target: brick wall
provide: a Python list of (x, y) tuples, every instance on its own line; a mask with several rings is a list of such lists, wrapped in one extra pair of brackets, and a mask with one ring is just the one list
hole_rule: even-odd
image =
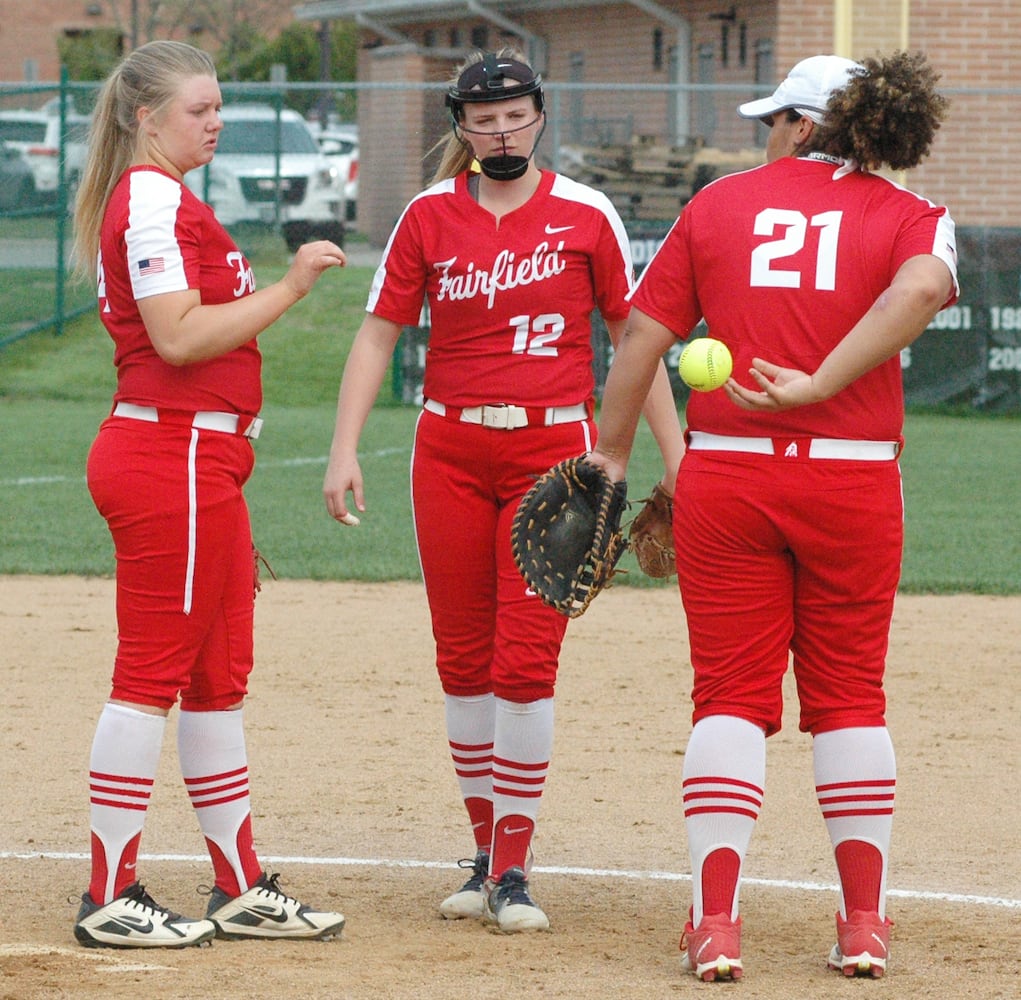
[[(30, 65), (34, 66), (36, 81), (53, 81), (59, 78), (59, 61), (57, 51), (57, 41), (67, 30), (78, 31), (110, 26), (114, 22), (106, 12), (96, 16), (86, 13), (91, 5), (85, 0), (0, 0), (0, 79), (7, 81), (23, 81), (27, 79)], [(102, 4), (104, 11), (108, 5)]]
[[(132, 29), (130, 0), (0, 0), (0, 80), (7, 82), (26, 81), (31, 63), (37, 81), (50, 82), (60, 79), (58, 40), (66, 34), (119, 26), (123, 32), (125, 50), (130, 46)], [(149, 0), (139, 0), (137, 29), (139, 45), (153, 38), (176, 38), (215, 52), (219, 46), (213, 32), (200, 30), (201, 10), (194, 21), (174, 23), (175, 8), (165, 6), (161, 9)], [(248, 18), (258, 25), (259, 30), (270, 34), (294, 20), (289, 3), (271, 0), (248, 0), (244, 9)], [(148, 19), (153, 10), (163, 19)]]
[[(1011, 98), (970, 93), (953, 96), (950, 117), (938, 135), (930, 157), (922, 167), (899, 179), (933, 200), (949, 204), (960, 226), (999, 225), (1005, 217), (1021, 218), (1021, 186), (1009, 183), (1008, 164), (1019, 161), (1021, 139), (1006, 110)], [(700, 70), (717, 84), (755, 83), (756, 55), (765, 50), (775, 83), (799, 58), (836, 49), (834, 5), (813, 0), (778, 0), (736, 3), (734, 21), (719, 20), (720, 6), (694, 0), (663, 1), (661, 6), (689, 20), (691, 80), (698, 83)], [(545, 39), (548, 47), (547, 81), (666, 83), (671, 48), (678, 42), (675, 30), (627, 3), (586, 9), (520, 12), (515, 17), (530, 32)], [(1021, 86), (1012, 48), (1021, 34), (1021, 4), (1007, 0), (951, 0), (937, 4), (909, 0), (907, 48), (925, 50), (941, 74), (944, 89)], [(591, 142), (600, 136), (592, 130), (598, 122), (607, 142), (612, 142), (618, 123), (628, 123), (633, 135), (656, 135), (683, 143), (687, 137), (670, 135), (670, 102), (661, 95), (629, 96), (625, 93), (589, 91), (581, 99), (568, 93), (559, 95), (563, 141)], [(895, 50), (902, 42), (902, 6), (894, 0), (855, 0), (845, 54), (856, 57)], [(760, 126), (737, 119), (734, 106), (753, 95), (751, 88), (747, 95), (728, 91), (707, 106), (704, 98), (692, 97), (687, 108), (688, 120), (704, 125), (708, 113), (713, 145), (743, 149), (762, 141)], [(446, 44), (451, 24), (439, 21), (431, 24), (409, 23), (402, 28), (414, 40), (424, 42), (430, 30)], [(491, 25), (469, 20), (460, 23), (464, 40), (473, 29), (488, 30), (490, 46), (501, 42)], [(654, 66), (654, 34), (659, 28), (663, 49), (661, 65)], [(392, 191), (394, 199), (415, 193)], [(363, 139), (363, 157), (370, 154)]]
[[(441, 134), (439, 128), (429, 129), (425, 123), (431, 118), (426, 105), (439, 103), (437, 91), (391, 90), (363, 90), (359, 99), (359, 173), (358, 228), (376, 245), (382, 246), (408, 200), (422, 188), (425, 181), (424, 157)], [(384, 83), (434, 79), (435, 71), (420, 54), (391, 49), (362, 49), (359, 59), (359, 78)]]
[[(1009, 96), (970, 92), (953, 95), (950, 117), (939, 133), (929, 161), (903, 179), (909, 186), (936, 201), (949, 204), (960, 226), (997, 226), (1021, 219), (1021, 185), (1016, 184), (1016, 163), (1021, 162), (1021, 134), (1010, 111), (1021, 102), (1021, 93)], [(689, 21), (691, 78), (697, 81), (700, 67), (718, 84), (755, 83), (756, 52), (769, 48), (774, 83), (801, 57), (835, 50), (834, 4), (823, 0), (736, 0), (732, 23), (717, 19), (731, 7), (713, 0), (659, 0), (660, 7)], [(585, 82), (666, 82), (671, 47), (678, 41), (674, 28), (627, 3), (540, 11), (507, 7), (505, 14), (545, 40), (548, 52), (547, 79), (563, 83), (578, 73)], [(904, 0), (909, 11), (907, 47), (927, 51), (947, 90), (1021, 87), (1016, 51), (1021, 32), (1021, 4), (1016, 0)], [(442, 106), (435, 93), (414, 102), (419, 118), (409, 121), (409, 104), (362, 96), (362, 192), (379, 220), (391, 219), (420, 187), (427, 171), (420, 158), (443, 131)], [(578, 103), (579, 141), (592, 138), (592, 121), (601, 122), (610, 140), (616, 123), (627, 118), (634, 134), (673, 139), (668, 122), (710, 122), (713, 144), (741, 149), (761, 141), (761, 127), (736, 119), (735, 105), (753, 96), (730, 91), (711, 101), (694, 95), (679, 115), (662, 95), (633, 96), (591, 90)], [(35, 61), (41, 80), (57, 78), (56, 40), (61, 32), (111, 24), (108, 13), (91, 17), (87, 0), (0, 0), (0, 79), (24, 80), (26, 59)], [(894, 50), (902, 42), (900, 0), (854, 0), (848, 56), (856, 57)], [(359, 80), (443, 80), (452, 68), (452, 59), (393, 54), (392, 46), (363, 50)], [(413, 22), (400, 26), (415, 42), (469, 46), (473, 31), (484, 32), (489, 46), (502, 44), (501, 32), (483, 19), (459, 15), (430, 23)], [(376, 138), (397, 114), (401, 131), (377, 147)], [(659, 28), (663, 49), (660, 67), (653, 65), (655, 31)], [(368, 45), (386, 42), (366, 32), (362, 38)], [(742, 63), (737, 48), (743, 35), (746, 56)], [(728, 61), (723, 63), (724, 33), (728, 40)], [(282, 5), (281, 19), (290, 18), (290, 6)], [(700, 64), (699, 53), (711, 55)]]
[[(934, 200), (949, 204), (958, 224), (973, 226), (1017, 225), (1021, 216), (1021, 186), (1018, 182), (1018, 163), (1021, 158), (1021, 131), (1017, 127), (1016, 110), (1021, 104), (1021, 91), (1007, 97), (974, 93), (951, 96), (950, 116), (939, 133), (929, 161), (911, 175), (910, 185)], [(935, 67), (942, 73), (941, 85), (945, 88), (1021, 88), (1021, 74), (1017, 60), (1018, 41), (1021, 37), (1021, 5), (1014, 0), (984, 0), (980, 3), (963, 0), (946, 0), (940, 3), (915, 4), (925, 12), (910, 21), (909, 48), (927, 51)]]
[[(1017, 163), (1021, 154), (1021, 135), (1008, 109), (1021, 105), (1021, 74), (1017, 61), (1017, 43), (1021, 35), (1021, 5), (1015, 0), (942, 0), (938, 3), (909, 0), (906, 49), (925, 51), (941, 77), (942, 89), (1020, 88), (1013, 96), (972, 93), (952, 94), (949, 117), (938, 133), (928, 160), (904, 178), (906, 185), (934, 201), (947, 204), (960, 226), (999, 226), (1013, 224), (1021, 217), (1021, 186), (1017, 182)], [(806, 55), (833, 50), (834, 22), (831, 6), (808, 0), (779, 0), (777, 23), (778, 74)], [(895, 0), (854, 0), (850, 51), (842, 53), (854, 58), (890, 52), (902, 46), (901, 4)]]

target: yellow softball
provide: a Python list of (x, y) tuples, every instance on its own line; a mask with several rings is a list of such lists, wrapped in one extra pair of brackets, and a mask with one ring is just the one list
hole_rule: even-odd
[(705, 392), (717, 389), (724, 384), (731, 374), (733, 366), (732, 356), (726, 344), (719, 340), (706, 337), (700, 337), (689, 342), (683, 350), (678, 363), (678, 371), (682, 380), (693, 390)]

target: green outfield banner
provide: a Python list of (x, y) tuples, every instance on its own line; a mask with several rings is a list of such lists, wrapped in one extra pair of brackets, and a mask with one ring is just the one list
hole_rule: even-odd
[(1021, 412), (1021, 228), (971, 228), (958, 228), (957, 237), (961, 294), (957, 303), (938, 314), (926, 333), (901, 355), (906, 398), (909, 404), (953, 403), (993, 412)]

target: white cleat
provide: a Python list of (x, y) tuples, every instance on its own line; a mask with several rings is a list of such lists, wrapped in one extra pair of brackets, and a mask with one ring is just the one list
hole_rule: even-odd
[(128, 886), (113, 900), (106, 904), (96, 904), (88, 892), (84, 893), (74, 928), (74, 936), (84, 947), (137, 948), (179, 948), (207, 945), (216, 934), (216, 926), (209, 920), (185, 918), (158, 905), (145, 891), (143, 886), (136, 882)]
[(528, 889), (528, 881), (522, 868), (514, 866), (506, 870), (497, 882), (491, 878), (486, 882), (484, 922), (503, 933), (514, 933), (526, 931), (547, 931), (551, 927), (548, 918), (541, 908), (531, 899)]
[(464, 919), (478, 919), (483, 917), (485, 909), (484, 884), (489, 872), (489, 853), (480, 849), (473, 860), (464, 859), (458, 863), (461, 868), (471, 867), (473, 873), (460, 889), (442, 901), (439, 908), (442, 917), (449, 920)]
[(278, 939), (307, 939), (328, 940), (339, 936), (345, 923), (344, 915), (338, 913), (314, 910), (284, 893), (278, 885), (278, 875), (269, 876), (264, 873), (256, 884), (238, 897), (230, 898), (220, 888), (213, 887), (206, 917), (214, 923), (218, 938), (229, 940), (255, 938)]

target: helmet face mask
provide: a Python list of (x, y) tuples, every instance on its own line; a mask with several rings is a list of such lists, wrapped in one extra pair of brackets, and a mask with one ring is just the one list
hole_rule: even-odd
[[(508, 58), (501, 58), (492, 53), (486, 53), (481, 61), (471, 64), (460, 75), (455, 86), (448, 90), (445, 101), (450, 115), (454, 134), (464, 143), (463, 133), (505, 136), (511, 132), (530, 127), (542, 116), (543, 124), (528, 156), (511, 155), (506, 152), (505, 139), (503, 153), (481, 158), (479, 163), (483, 173), (494, 180), (515, 180), (523, 175), (545, 128), (543, 109), (542, 78), (524, 63)], [(531, 95), (538, 117), (525, 125), (512, 130), (480, 133), (464, 127), (464, 104), (504, 101)]]

